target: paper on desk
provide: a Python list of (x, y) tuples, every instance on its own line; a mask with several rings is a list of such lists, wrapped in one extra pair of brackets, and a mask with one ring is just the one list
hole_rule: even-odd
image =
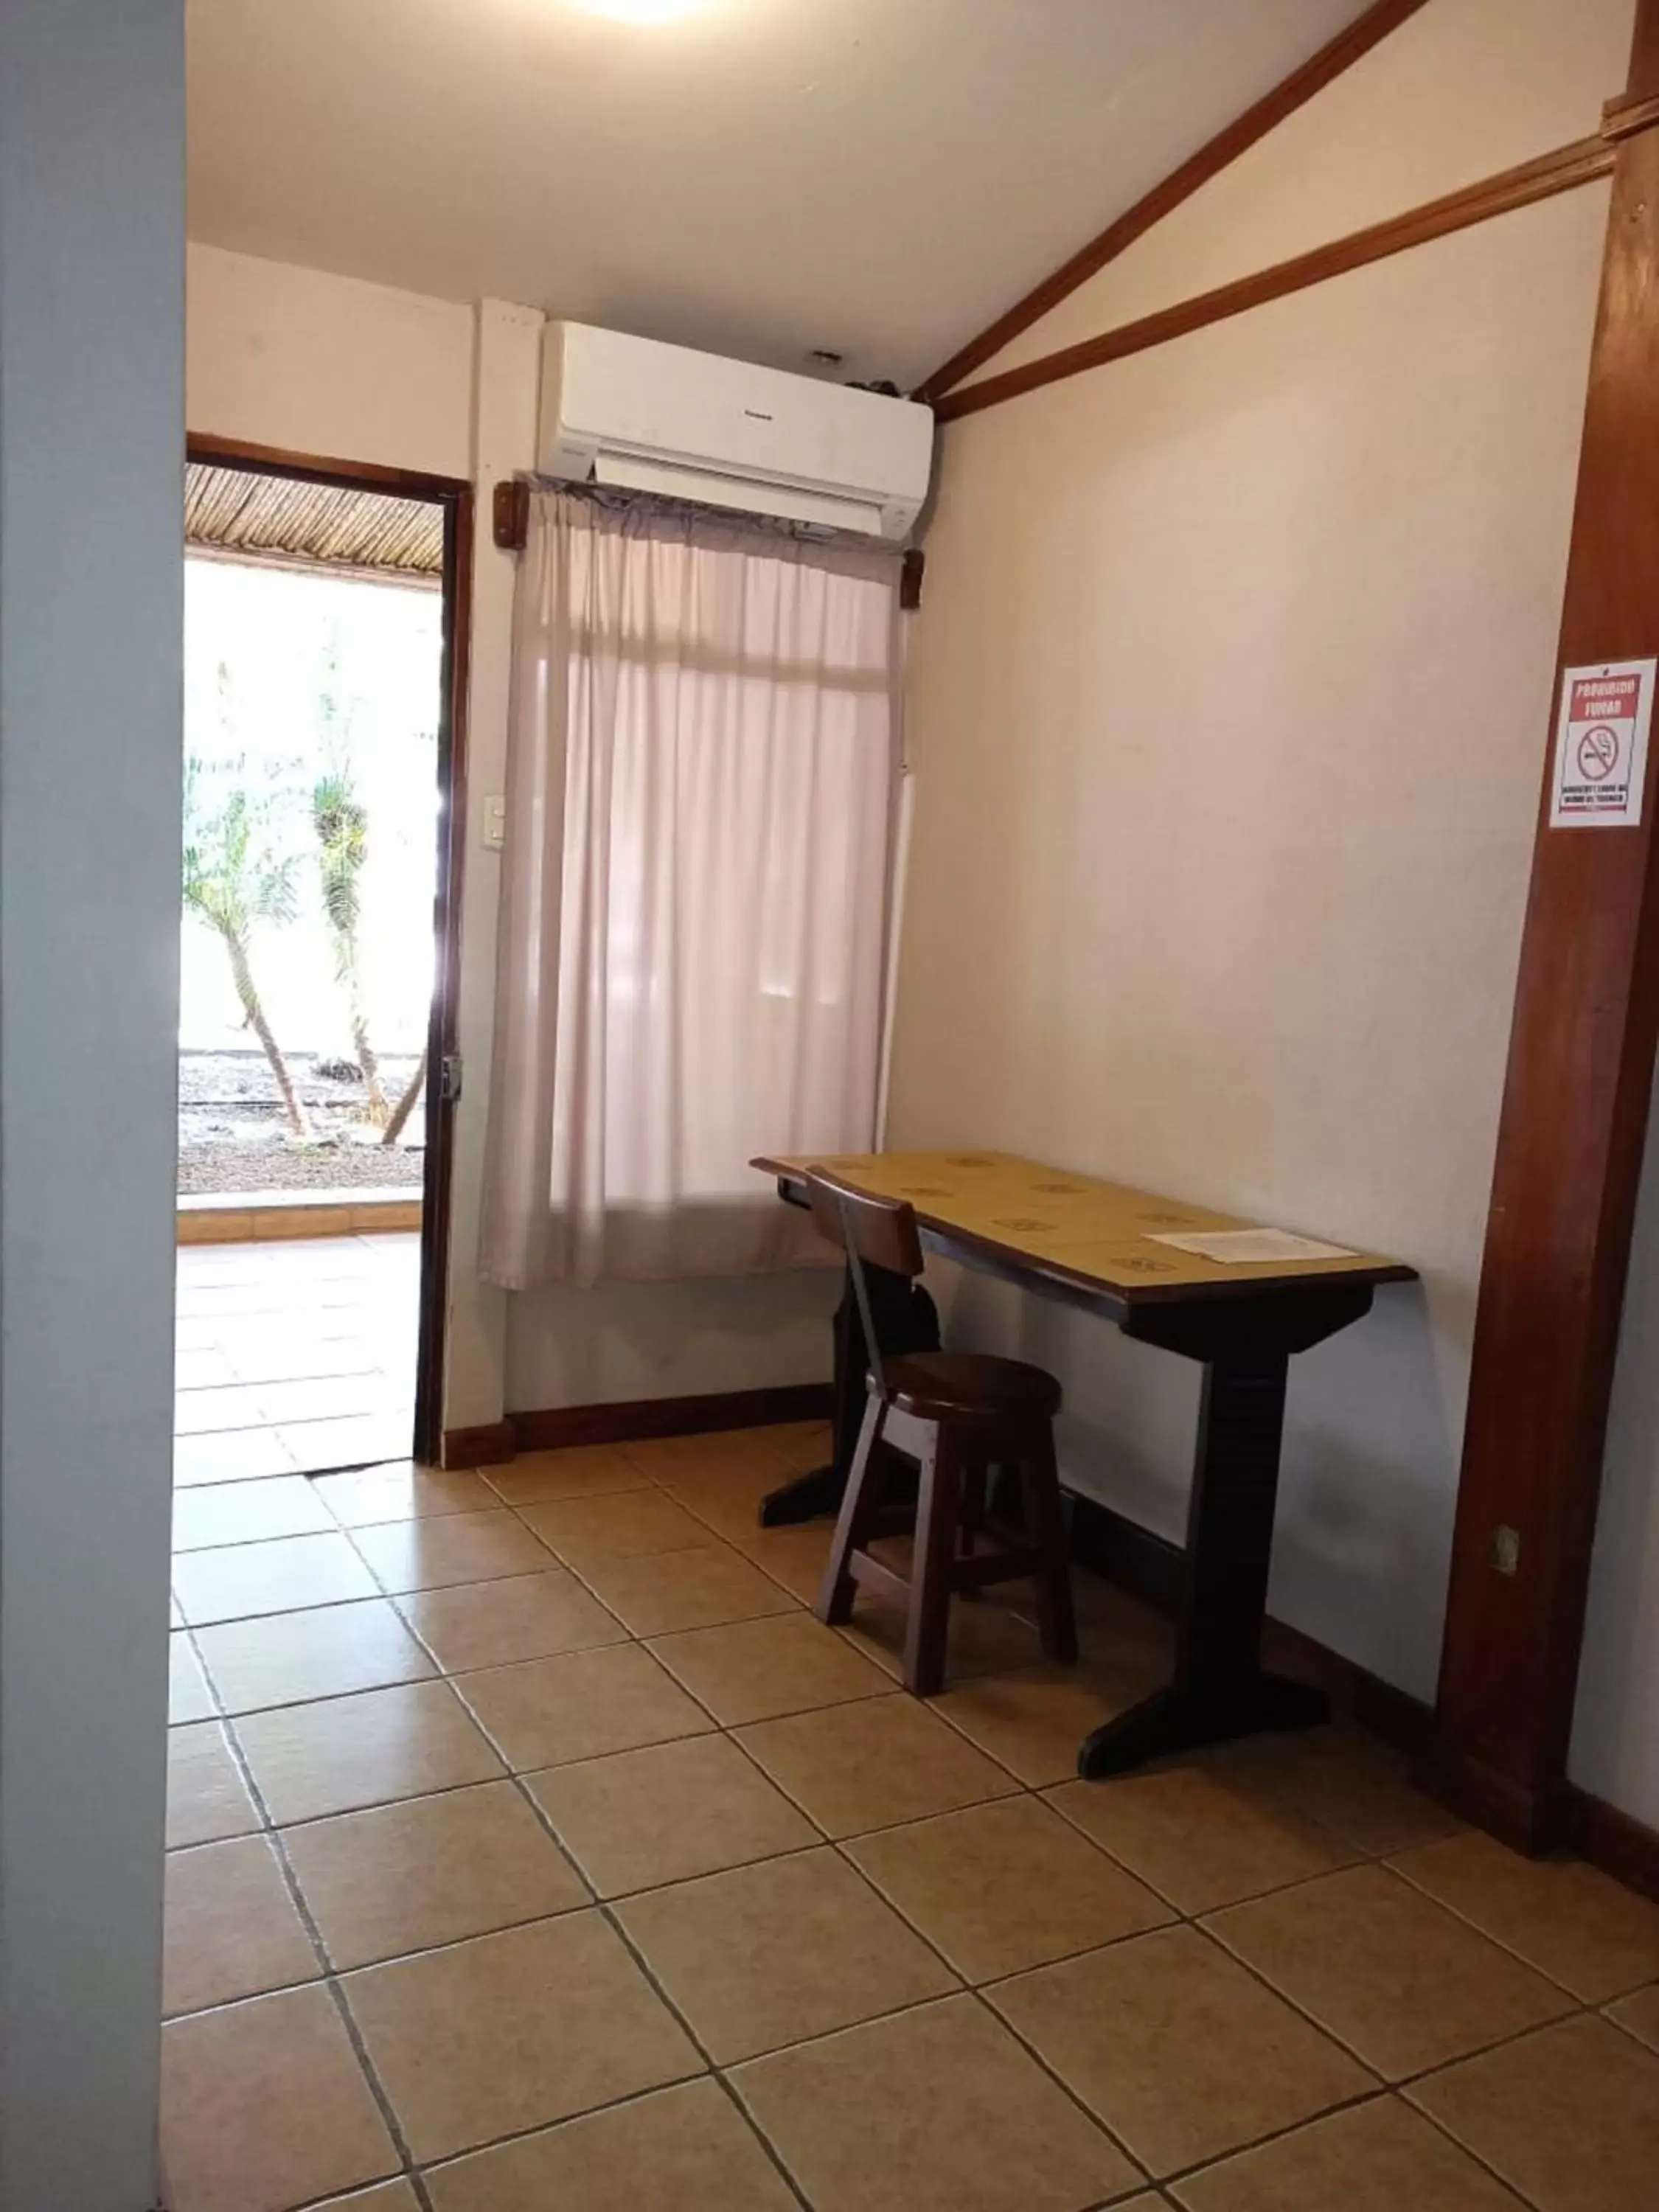
[(1212, 1261), (1238, 1264), (1285, 1262), (1344, 1259), (1358, 1256), (1352, 1250), (1279, 1230), (1252, 1229), (1202, 1233), (1154, 1234), (1150, 1239)]

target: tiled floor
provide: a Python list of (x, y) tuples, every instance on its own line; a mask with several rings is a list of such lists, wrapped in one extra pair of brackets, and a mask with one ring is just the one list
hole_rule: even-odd
[[(409, 1452), (412, 1433), (419, 1272), (419, 1236), (390, 1234), (180, 1246), (178, 1254), (175, 1478), (180, 1487), (263, 1481), (293, 1474), (384, 1461)], [(214, 1544), (212, 1507), (197, 1514), (203, 1544)], [(259, 1534), (301, 1533), (274, 1527)]]
[(1103, 1785), (1071, 1778), (1079, 1735), (1158, 1680), (1169, 1656), (1163, 1625), (1098, 1583), (1080, 1585), (1085, 1660), (1074, 1675), (1046, 1668), (1019, 1601), (958, 1606), (950, 1688), (927, 1707), (896, 1690), (897, 1622), (878, 1606), (830, 1632), (803, 1607), (828, 1532), (758, 1533), (757, 1496), (823, 1449), (811, 1429), (543, 1455), (479, 1474), (420, 1473), (404, 1463), (307, 1482), (276, 1474), (190, 1486), (178, 1585), (163, 2132), (175, 2212), (280, 2212), (322, 2204), (407, 2212), (1086, 2212), (1102, 2205), (1215, 2212), (1631, 2212), (1650, 2203), (1659, 2154), (1659, 1911), (1581, 1865), (1528, 1865), (1455, 1825), (1412, 1790), (1394, 1753), (1343, 1731), (1257, 1742)]

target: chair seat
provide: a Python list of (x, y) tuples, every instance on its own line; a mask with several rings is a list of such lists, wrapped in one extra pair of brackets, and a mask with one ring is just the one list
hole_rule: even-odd
[(1012, 1416), (1048, 1420), (1060, 1410), (1062, 1394), (1058, 1380), (1036, 1365), (989, 1355), (924, 1352), (886, 1360), (885, 1371), (891, 1402), (901, 1411), (922, 1419), (1005, 1419)]

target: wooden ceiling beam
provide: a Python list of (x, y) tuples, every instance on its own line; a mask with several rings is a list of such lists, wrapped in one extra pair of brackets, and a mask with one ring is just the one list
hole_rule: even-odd
[(950, 422), (1158, 345), (1364, 265), (1612, 174), (1617, 156), (1615, 143), (1597, 134), (1275, 265), (947, 394), (935, 407), (939, 421)]
[(1373, 4), (1322, 49), (1201, 148), (1115, 221), (917, 386), (912, 397), (926, 404), (935, 402), (1109, 264), (1141, 236), (1372, 49), (1425, 4), (1425, 0), (1373, 0)]

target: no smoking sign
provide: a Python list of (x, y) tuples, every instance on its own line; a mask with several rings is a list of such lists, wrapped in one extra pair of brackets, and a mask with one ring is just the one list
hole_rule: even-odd
[(1553, 827), (1632, 826), (1641, 821), (1656, 662), (1648, 659), (1565, 671), (1563, 684), (1560, 719), (1557, 738), (1550, 821)]

